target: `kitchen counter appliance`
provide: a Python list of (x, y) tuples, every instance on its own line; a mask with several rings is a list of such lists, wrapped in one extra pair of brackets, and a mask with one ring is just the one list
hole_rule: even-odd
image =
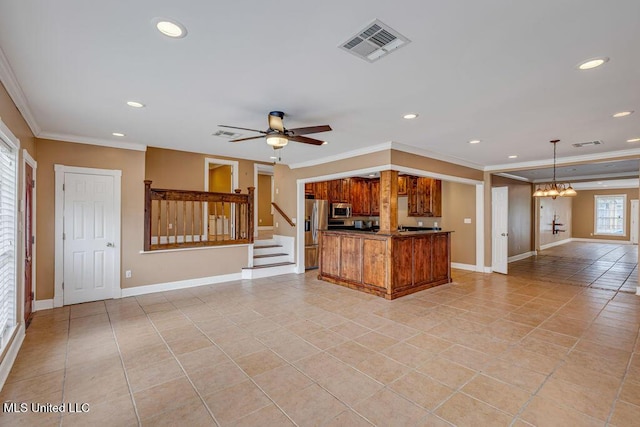
[(305, 199), (305, 269), (309, 269), (318, 268), (319, 255), (318, 253), (319, 235), (318, 230), (326, 230), (328, 225), (329, 204), (327, 200), (321, 200)]

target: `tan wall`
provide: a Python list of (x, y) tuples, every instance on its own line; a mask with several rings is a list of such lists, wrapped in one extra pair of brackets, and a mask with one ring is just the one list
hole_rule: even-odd
[(534, 250), (534, 239), (535, 233), (533, 217), (533, 200), (532, 195), (533, 191), (532, 184), (494, 175), (492, 178), (492, 187), (508, 187), (508, 255), (509, 257), (529, 252)]
[(429, 172), (482, 181), (483, 179), (483, 171), (466, 167), (435, 159), (395, 150), (390, 150), (390, 160), (393, 165), (402, 166)]
[[(210, 164), (209, 177), (209, 192), (219, 192), (228, 193), (232, 191), (232, 165), (223, 165), (212, 168)], [(220, 215), (225, 215), (228, 219), (230, 216), (230, 205), (227, 204), (224, 208), (224, 213), (216, 211), (221, 207), (215, 207), (213, 203), (209, 203), (209, 214), (212, 215), (216, 213)], [(246, 189), (243, 193), (247, 193)]]
[[(53, 297), (54, 289), (54, 164), (94, 168), (122, 170), (121, 288), (125, 288), (229, 274), (237, 274), (247, 265), (248, 249), (244, 246), (142, 254), (143, 241), (145, 156), (142, 152), (47, 140), (37, 140), (38, 160), (38, 172), (37, 201), (38, 205), (37, 290), (38, 299), (48, 299)], [(154, 163), (156, 175), (149, 176), (159, 183), (158, 187), (191, 189), (198, 183), (201, 190), (204, 185), (204, 160), (198, 163), (199, 179), (193, 178), (198, 172), (191, 174), (176, 172), (176, 167), (169, 173), (163, 173), (161, 167)], [(132, 278), (124, 278), (124, 270), (132, 270)], [(170, 177), (175, 177), (175, 187)], [(197, 156), (185, 156), (186, 159)]]
[[(639, 191), (636, 187), (632, 189), (612, 189), (590, 190), (579, 190), (577, 196), (573, 197), (573, 208), (574, 214), (572, 220), (572, 237), (593, 239), (630, 241), (630, 200), (639, 199)], [(626, 236), (621, 237), (604, 235), (594, 235), (595, 208), (594, 204), (595, 202), (594, 195), (616, 195), (618, 194), (626, 194), (627, 200), (625, 213), (626, 221)]]
[[(572, 198), (568, 197), (559, 197), (554, 200), (548, 197), (539, 198), (539, 207), (540, 229), (539, 233), (541, 246), (567, 239), (572, 237), (572, 213), (574, 210), (572, 206)], [(555, 234), (552, 233), (552, 222), (554, 219), (564, 225), (559, 228), (566, 231)]]
[[(472, 265), (476, 265), (476, 229), (477, 225), (476, 216), (476, 187), (473, 185), (442, 181), (442, 216), (439, 225), (444, 230), (450, 230), (454, 231), (451, 235), (451, 262)], [(471, 218), (471, 224), (464, 223), (464, 218)]]
[(257, 205), (258, 212), (258, 226), (273, 226), (273, 214), (271, 214), (271, 184), (272, 176), (268, 175), (258, 174), (258, 207)]

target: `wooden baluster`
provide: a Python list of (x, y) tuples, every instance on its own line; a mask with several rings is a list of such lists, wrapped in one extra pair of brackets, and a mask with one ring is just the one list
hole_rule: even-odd
[(144, 180), (145, 187), (144, 214), (144, 251), (149, 251), (151, 244), (151, 219), (152, 213), (151, 186), (152, 180)]
[(177, 239), (178, 231), (178, 202), (174, 200), (174, 220), (173, 224), (174, 230), (174, 244), (178, 243)]
[[(242, 236), (241, 229), (241, 204), (237, 203), (235, 203), (235, 222), (236, 226), (235, 235), (235, 240), (237, 240), (241, 239), (241, 234)], [(241, 194), (241, 189), (236, 189), (233, 191), (237, 194)]]
[(157, 239), (156, 244), (160, 244), (161, 226), (161, 220), (162, 206), (162, 202), (161, 200), (157, 200), (158, 204), (157, 227)]
[(166, 200), (165, 199), (166, 209), (166, 242), (168, 245), (169, 241), (170, 231), (169, 227), (170, 221), (170, 202)]
[(214, 233), (213, 231), (214, 236), (214, 240), (217, 241), (218, 239), (217, 231), (218, 227), (218, 213), (217, 207), (218, 203), (216, 201), (214, 204)]
[(187, 214), (186, 205), (187, 205), (186, 201), (182, 201), (183, 211), (183, 243), (187, 243), (187, 235), (186, 220)]
[(192, 242), (196, 242), (195, 237), (196, 236), (194, 228), (195, 216), (195, 212), (194, 210), (195, 206), (195, 202), (193, 201), (191, 201), (191, 214), (192, 212), (191, 219), (191, 224)]

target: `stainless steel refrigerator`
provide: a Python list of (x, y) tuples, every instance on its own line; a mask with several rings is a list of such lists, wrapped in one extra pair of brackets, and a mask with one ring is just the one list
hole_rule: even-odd
[(305, 199), (305, 269), (319, 268), (319, 254), (318, 250), (319, 238), (318, 230), (326, 230), (328, 223), (329, 205), (327, 200), (323, 200)]

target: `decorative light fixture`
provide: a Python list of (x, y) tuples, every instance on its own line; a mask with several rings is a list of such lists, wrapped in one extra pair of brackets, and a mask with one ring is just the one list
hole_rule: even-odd
[(553, 164), (553, 181), (549, 184), (545, 184), (544, 189), (541, 189), (539, 185), (536, 190), (533, 194), (533, 197), (550, 197), (555, 200), (558, 196), (563, 197), (567, 196), (571, 197), (576, 195), (577, 193), (570, 184), (556, 184), (556, 145), (561, 140), (550, 140), (554, 147)]
[(275, 149), (285, 147), (288, 143), (288, 139), (284, 136), (278, 133), (274, 133), (266, 136), (267, 144), (271, 146)]

